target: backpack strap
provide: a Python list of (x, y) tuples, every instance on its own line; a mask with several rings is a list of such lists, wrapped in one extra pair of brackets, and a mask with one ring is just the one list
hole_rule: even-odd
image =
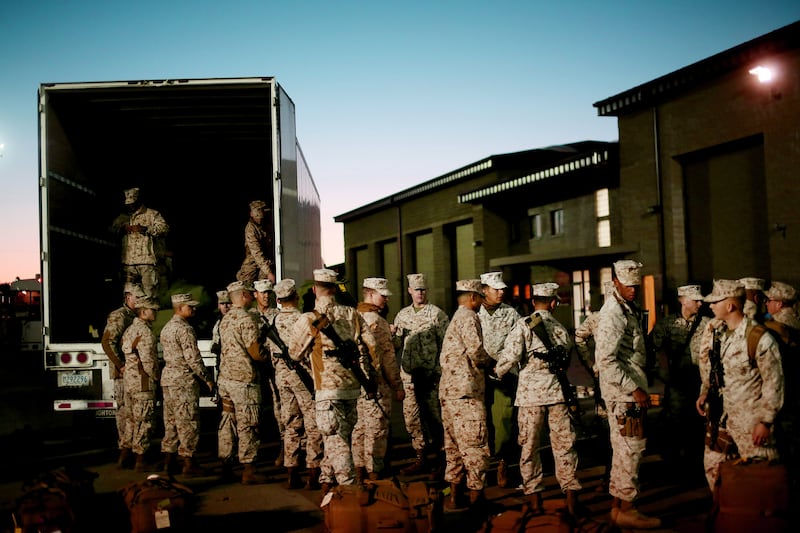
[(767, 330), (764, 326), (757, 324), (753, 324), (748, 330), (746, 334), (746, 338), (748, 357), (750, 362), (751, 368), (756, 368), (756, 351), (758, 343), (763, 335)]

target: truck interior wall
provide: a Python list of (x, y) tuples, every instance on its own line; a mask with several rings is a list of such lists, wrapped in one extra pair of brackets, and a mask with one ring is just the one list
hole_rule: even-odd
[[(181, 128), (169, 123), (143, 122), (129, 118), (123, 110), (96, 105), (82, 93), (51, 93), (48, 117), (48, 169), (65, 179), (49, 178), (50, 264), (51, 316), (59, 316), (50, 333), (52, 342), (96, 341), (95, 335), (102, 332), (108, 312), (122, 304), (122, 285), (119, 236), (110, 234), (109, 225), (123, 209), (123, 189), (140, 186), (144, 204), (161, 212), (171, 229), (165, 241), (171, 262), (170, 283), (182, 290), (190, 287), (205, 294), (204, 309), (210, 313), (215, 307), (215, 292), (234, 280), (244, 255), (244, 229), (249, 216), (249, 202), (257, 198), (272, 202), (269, 113), (252, 118), (261, 121), (261, 135), (249, 139), (226, 137), (223, 129), (216, 135), (193, 136), (191, 128)], [(169, 307), (169, 291), (163, 291), (162, 307)], [(210, 329), (210, 317), (203, 326)]]

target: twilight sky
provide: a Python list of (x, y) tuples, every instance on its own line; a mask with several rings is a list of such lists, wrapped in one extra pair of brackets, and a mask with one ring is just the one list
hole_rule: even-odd
[(344, 261), (342, 228), (332, 217), (491, 155), (585, 140), (617, 140), (616, 119), (598, 117), (592, 104), (800, 19), (800, 3), (795, 0), (672, 0), (668, 2), (564, 0), (558, 2), (533, 0), (322, 1), (318, 0), (192, 1), (6, 0), (0, 12), (0, 282), (32, 277), (39, 272), (38, 214), (37, 91), (40, 83), (145, 79), (274, 76), (296, 104), (298, 138), (322, 199), (323, 260), (329, 265)]

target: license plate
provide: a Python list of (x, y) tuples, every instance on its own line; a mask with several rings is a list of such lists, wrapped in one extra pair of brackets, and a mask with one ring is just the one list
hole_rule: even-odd
[(62, 372), (58, 373), (58, 387), (86, 387), (91, 385), (92, 378), (91, 371), (77, 371), (75, 372)]

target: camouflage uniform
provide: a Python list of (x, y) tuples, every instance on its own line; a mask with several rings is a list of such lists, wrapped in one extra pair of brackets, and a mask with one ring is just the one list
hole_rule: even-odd
[(272, 237), (265, 226), (257, 224), (251, 219), (248, 222), (245, 228), (245, 257), (239, 271), (236, 275), (237, 280), (244, 281), (252, 281), (264, 279), (268, 279), (273, 272), (272, 269), (273, 260), (264, 254), (272, 249)]
[(199, 412), (200, 382), (207, 383), (211, 381), (211, 377), (202, 359), (193, 327), (182, 316), (174, 315), (162, 329), (160, 337), (165, 365), (161, 377), (163, 396), (164, 435), (161, 445), (162, 453), (176, 453), (183, 457), (194, 457), (199, 440)]
[[(316, 425), (323, 437), (324, 456), (321, 464), (319, 482), (325, 484), (336, 482), (341, 485), (353, 484), (355, 472), (351, 447), (353, 429), (357, 421), (357, 401), (361, 392), (361, 385), (351, 371), (342, 366), (337, 357), (327, 353), (336, 348), (333, 342), (313, 325), (318, 313), (326, 315), (343, 341), (350, 338), (358, 344), (363, 344), (373, 354), (376, 347), (374, 337), (355, 308), (337, 304), (333, 296), (319, 294), (316, 298), (314, 311), (302, 314), (293, 327), (289, 349), (291, 357), (297, 361), (310, 357), (315, 386)], [(365, 373), (369, 372), (369, 362), (362, 352), (361, 366)], [(313, 341), (310, 352), (307, 344)]]
[(154, 397), (158, 379), (158, 363), (157, 340), (148, 323), (137, 316), (122, 336), (121, 347), (125, 357), (124, 387), (125, 393), (125, 401), (131, 410), (131, 450), (138, 455), (143, 455), (149, 448), (151, 444), (150, 440), (154, 421)]
[[(508, 336), (495, 370), (498, 376), (502, 376), (516, 366), (521, 365), (515, 404), (518, 408), (519, 443), (522, 448), (520, 463), (524, 492), (527, 496), (544, 490), (542, 465), (539, 451), (546, 420), (549, 426), (556, 476), (562, 491), (580, 490), (581, 486), (576, 476), (578, 456), (575, 450), (576, 434), (571, 422), (561, 386), (555, 374), (549, 370), (546, 362), (536, 355), (548, 353), (546, 347), (530, 327), (530, 320), (534, 317), (526, 317), (517, 321)], [(571, 351), (573, 343), (567, 330), (555, 319), (550, 311), (540, 310), (533, 313), (541, 318), (553, 346), (563, 346), (567, 352)]]
[[(317, 427), (313, 396), (296, 372), (289, 368), (281, 356), (273, 355), (273, 363), (281, 410), (281, 421), (283, 428), (284, 467), (299, 467), (300, 450), (305, 437), (306, 466), (310, 469), (319, 467), (323, 456), (322, 437)], [(294, 307), (288, 307), (280, 310), (273, 320), (281, 339), (288, 347), (294, 325), (301, 315), (300, 310)], [(307, 372), (310, 376), (312, 372), (305, 361), (296, 364), (306, 365)], [(281, 352), (270, 342), (273, 347), (272, 354)]]
[[(357, 402), (358, 420), (353, 431), (353, 457), (355, 467), (365, 467), (368, 473), (381, 473), (384, 469), (384, 459), (387, 451), (390, 419), (385, 417), (378, 408), (374, 399), (368, 399), (363, 391)], [(370, 303), (362, 302), (356, 307), (375, 338), (376, 346), (376, 355), (379, 360), (380, 371), (374, 373), (378, 387), (378, 399), (385, 413), (391, 418), (394, 391), (404, 389), (388, 323), (380, 314), (380, 308)]]
[[(492, 453), (508, 459), (508, 447), (516, 431), (514, 427), (514, 391), (489, 379), (487, 383), (487, 405), (491, 406), (488, 416), (489, 420), (490, 444)], [(496, 309), (489, 311), (483, 304), (477, 313), (482, 327), (484, 347), (489, 355), (494, 361), (498, 361), (506, 337), (520, 317), (519, 313), (512, 307), (502, 302)], [(516, 377), (517, 369), (512, 367), (510, 371)]]
[[(141, 283), (145, 295), (149, 297), (158, 298), (160, 274), (157, 267), (161, 258), (158, 254), (157, 240), (164, 237), (169, 232), (169, 227), (162, 215), (157, 211), (141, 205), (133, 214), (120, 214), (114, 221), (111, 228), (114, 233), (122, 233), (122, 255), (121, 260), (127, 282), (136, 283)], [(127, 232), (127, 226), (144, 226), (147, 230), (143, 233)]]
[(238, 444), (238, 457), (241, 464), (250, 464), (254, 462), (260, 445), (260, 438), (258, 430), (261, 401), (261, 391), (258, 372), (253, 359), (246, 349), (258, 340), (259, 329), (253, 315), (241, 307), (233, 306), (222, 319), (220, 329), (222, 352), (218, 382), (218, 392), (223, 408), (218, 433), (218, 456), (227, 462), (232, 458)]
[(444, 429), (444, 443), (446, 458), (445, 480), (453, 484), (458, 484), (465, 480), (469, 490), (484, 490), (490, 455), (488, 440), (485, 401), (485, 368), (489, 365), (490, 358), (483, 346), (480, 320), (474, 311), (460, 306), (454, 314), (445, 334), (440, 357), (441, 371), (439, 391)]
[[(784, 395), (784, 377), (778, 344), (768, 332), (761, 336), (755, 351), (755, 361), (751, 364), (747, 348), (747, 334), (756, 322), (744, 316), (734, 331), (726, 331), (721, 335), (720, 355), (724, 373), (724, 387), (722, 391), (723, 411), (721, 421), (735, 443), (741, 457), (752, 458), (759, 457), (771, 460), (779, 459), (773, 423), (783, 405)], [(700, 395), (708, 394), (710, 385), (710, 362), (709, 353), (713, 345), (713, 328), (716, 321), (712, 321), (704, 330), (699, 355), (700, 374), (702, 379)], [(711, 450), (706, 446), (704, 457), (706, 478), (711, 488), (715, 487), (719, 464), (726, 459), (726, 455)], [(753, 429), (761, 421), (771, 427), (769, 443), (765, 446), (754, 446), (752, 435)], [(720, 328), (726, 329), (723, 324)]]
[(113, 396), (117, 404), (117, 408), (115, 417), (118, 434), (118, 448), (127, 449), (131, 448), (132, 432), (132, 420), (130, 407), (125, 400), (124, 383), (122, 370), (125, 363), (124, 355), (121, 349), (121, 339), (125, 331), (132, 323), (137, 313), (126, 304), (109, 313), (104, 331), (104, 337), (115, 356), (113, 358), (109, 353), (109, 373), (113, 383)]
[[(283, 439), (285, 430), (282, 413), (282, 404), (277, 379), (275, 361), (279, 357), (276, 355), (279, 351), (273, 343), (267, 341), (262, 348), (269, 354), (266, 364), (259, 365), (259, 372), (262, 391), (263, 393), (265, 384), (269, 390), (273, 414), (277, 427), (281, 443)], [(268, 323), (273, 323), (275, 317), (279, 314), (279, 310), (274, 307), (270, 307), (264, 310), (254, 308), (250, 311), (254, 313), (261, 333), (261, 328), (265, 327), (260, 316)]]
[[(402, 364), (400, 371), (405, 393), (403, 404), (403, 415), (406, 429), (410, 436), (413, 449), (419, 454), (423, 453), (428, 445), (439, 451), (442, 444), (442, 426), (441, 409), (438, 393), (440, 375), (439, 354), (449, 322), (447, 315), (438, 307), (429, 303), (419, 308), (410, 305), (400, 310), (395, 317), (394, 324), (398, 328), (394, 339), (396, 351), (400, 352)], [(414, 367), (414, 376), (408, 371)]]
[[(626, 302), (615, 289), (608, 297), (600, 311), (595, 336), (595, 358), (599, 371), (600, 385), (609, 415), (611, 445), (613, 454), (609, 493), (614, 497), (627, 502), (633, 501), (639, 493), (638, 471), (647, 441), (646, 437), (622, 436), (615, 421), (622, 418), (634, 402), (633, 393), (637, 387), (647, 392), (645, 337), (641, 327), (639, 311), (633, 303)], [(640, 416), (645, 417), (647, 412), (642, 412)]]

